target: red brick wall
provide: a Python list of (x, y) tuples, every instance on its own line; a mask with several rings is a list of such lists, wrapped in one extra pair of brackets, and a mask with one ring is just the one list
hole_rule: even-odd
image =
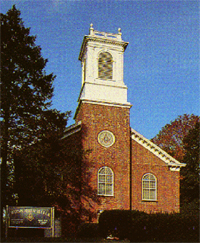
[[(86, 150), (91, 148), (91, 153), (88, 154), (82, 164), (82, 175), (83, 179), (86, 183), (82, 185), (83, 194), (82, 199), (82, 214), (85, 221), (91, 220), (97, 222), (97, 214), (98, 210), (125, 209), (130, 209), (130, 156), (131, 154), (132, 180), (131, 190), (132, 194), (131, 202), (132, 204), (132, 209), (149, 212), (179, 212), (179, 180), (180, 174), (176, 171), (170, 171), (169, 167), (162, 160), (138, 143), (132, 140), (130, 145), (130, 132), (129, 108), (125, 108), (113, 106), (100, 105), (87, 103), (82, 103), (76, 116), (76, 122), (82, 121), (82, 126), (81, 131), (65, 139), (69, 147)], [(104, 166), (108, 166), (114, 171), (114, 196), (97, 196), (97, 171)], [(157, 179), (157, 201), (153, 202), (146, 201), (142, 201), (142, 176), (147, 173), (151, 173), (155, 175)], [(98, 134), (104, 130), (110, 130), (115, 136), (115, 142), (111, 147), (107, 148), (99, 144), (98, 139)], [(130, 146), (132, 148), (130, 153)], [(89, 186), (87, 188), (87, 182)]]
[[(165, 163), (152, 153), (136, 142), (132, 139), (132, 209), (136, 209), (141, 211), (152, 212), (174, 212), (172, 211), (179, 212), (179, 172), (175, 171), (170, 171), (169, 167)], [(155, 202), (142, 201), (142, 178), (145, 173), (151, 173), (155, 175), (157, 179), (157, 201)]]
[[(130, 139), (130, 131), (129, 112), (129, 108), (124, 108), (111, 106), (82, 103), (80, 109), (76, 118), (76, 122), (82, 120), (82, 133), (83, 137), (82, 141), (83, 149), (91, 149), (92, 151), (88, 158), (88, 169), (91, 174), (89, 182), (92, 187), (97, 191), (97, 173), (100, 168), (104, 166), (110, 167), (114, 173), (114, 196), (102, 197), (104, 196), (98, 196), (100, 202), (99, 204), (91, 203), (94, 207), (94, 212), (107, 209), (130, 209)], [(97, 142), (98, 134), (103, 130), (110, 130), (115, 136), (115, 143), (109, 148), (104, 147)]]

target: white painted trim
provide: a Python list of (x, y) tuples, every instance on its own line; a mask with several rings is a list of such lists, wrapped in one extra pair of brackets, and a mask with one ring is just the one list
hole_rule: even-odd
[(180, 167), (170, 167), (170, 171), (180, 171)]
[[(157, 177), (152, 173), (148, 173), (150, 172), (146, 173), (142, 176), (142, 201), (150, 201), (154, 202), (157, 201), (157, 187), (158, 189), (157, 182)], [(153, 175), (153, 176), (155, 180), (155, 199), (145, 199), (143, 196), (143, 189), (144, 191), (143, 183), (143, 179), (145, 175), (146, 175), (149, 174)], [(150, 189), (149, 187), (148, 189)]]
[(79, 55), (79, 58), (77, 58), (81, 61), (84, 55), (87, 43), (90, 41), (95, 42), (104, 43), (108, 44), (115, 45), (123, 47), (123, 50), (125, 50), (129, 43), (127, 42), (116, 40), (98, 37), (95, 37), (86, 35), (86, 37), (85, 35), (83, 41)]
[[(98, 141), (101, 146), (102, 144), (102, 146), (107, 148), (112, 146), (115, 142), (115, 136), (111, 131), (107, 130), (105, 130), (101, 131), (98, 135)], [(105, 133), (109, 134), (112, 138), (112, 140), (110, 144), (107, 144), (103, 141), (101, 141), (101, 138), (100, 138), (103, 133)]]
[[(104, 166), (100, 168), (99, 169), (97, 173), (97, 195), (100, 196), (106, 197), (110, 197), (114, 196), (114, 174), (113, 170), (109, 167), (108, 166)], [(110, 195), (106, 195), (106, 193), (104, 194), (99, 194), (99, 183), (100, 185), (99, 178), (99, 173), (101, 169), (104, 169), (102, 168), (107, 168), (111, 170), (112, 174), (112, 194)], [(106, 180), (105, 182), (105, 189), (106, 187)]]
[(129, 108), (129, 110), (132, 106), (128, 101), (126, 104), (122, 104), (110, 102), (104, 101), (106, 102), (102, 101), (93, 101), (85, 99), (81, 99), (83, 100), (80, 100), (74, 116), (74, 119), (76, 119), (77, 114), (78, 114), (81, 103), (85, 103), (92, 104), (101, 105), (114, 107)]
[(180, 169), (180, 167), (185, 167), (186, 165), (187, 164), (181, 163), (175, 159), (159, 147), (149, 140), (144, 137), (133, 129), (131, 127), (131, 138), (138, 143), (151, 152), (156, 156), (166, 163), (170, 168), (171, 171), (179, 171)]
[(93, 101), (85, 99), (83, 99), (82, 102), (85, 103), (95, 104), (108, 106), (119, 107), (126, 108), (124, 107), (129, 108), (133, 107), (132, 106), (128, 101), (126, 104), (115, 103), (106, 101)]
[(81, 130), (81, 126), (82, 122), (80, 120), (79, 122), (70, 126), (65, 129), (64, 134), (64, 135), (61, 139), (67, 138), (68, 137), (72, 135), (72, 134), (76, 134), (75, 133), (80, 131)]

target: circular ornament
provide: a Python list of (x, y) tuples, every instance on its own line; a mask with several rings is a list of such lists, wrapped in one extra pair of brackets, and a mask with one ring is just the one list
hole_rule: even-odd
[(98, 141), (101, 145), (105, 147), (109, 147), (113, 145), (115, 142), (115, 137), (113, 133), (109, 131), (105, 130), (103, 131), (101, 131), (98, 135)]

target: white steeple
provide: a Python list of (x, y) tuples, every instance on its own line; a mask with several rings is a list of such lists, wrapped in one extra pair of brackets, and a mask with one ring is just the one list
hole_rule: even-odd
[(121, 30), (119, 27), (117, 34), (102, 32), (94, 30), (92, 23), (90, 27), (89, 35), (85, 36), (84, 37), (82, 45), (79, 56), (79, 60), (81, 61), (82, 65), (82, 86), (79, 98), (79, 102), (82, 101), (86, 101), (94, 103), (99, 103), (115, 105), (126, 106), (130, 107), (130, 103), (127, 100), (127, 87), (124, 83), (123, 76), (123, 66), (124, 52), (129, 42), (123, 42)]

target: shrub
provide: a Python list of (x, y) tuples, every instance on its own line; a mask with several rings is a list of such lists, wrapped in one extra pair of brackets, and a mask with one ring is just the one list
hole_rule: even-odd
[(122, 210), (112, 210), (110, 211), (105, 211), (100, 215), (99, 224), (101, 234), (104, 238), (110, 234), (121, 239), (128, 238), (132, 242), (138, 241), (139, 242), (175, 242), (179, 241), (186, 242), (192, 242), (198, 241), (199, 237), (199, 219), (198, 215), (189, 215), (177, 213), (170, 214), (166, 213), (161, 213), (147, 214), (143, 212), (136, 211)]
[(133, 225), (134, 219), (142, 219), (146, 214), (146, 213), (134, 210), (133, 211), (129, 210), (105, 210), (100, 216), (99, 220), (99, 224), (101, 236), (105, 238), (109, 235), (111, 234), (113, 236), (118, 237), (121, 239), (128, 238), (131, 232), (130, 232), (132, 228), (131, 226)]
[(98, 237), (99, 235), (99, 225), (96, 223), (84, 223), (80, 225), (77, 231), (77, 237), (83, 238)]

